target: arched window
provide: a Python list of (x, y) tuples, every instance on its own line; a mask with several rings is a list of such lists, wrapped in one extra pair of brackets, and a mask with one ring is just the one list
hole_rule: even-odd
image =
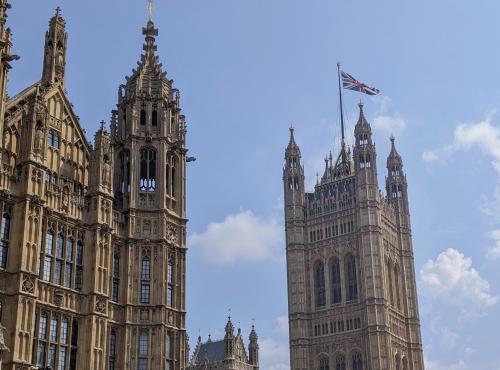
[(1, 222), (1, 228), (0, 233), (1, 237), (0, 246), (0, 268), (6, 268), (7, 264), (7, 257), (10, 233), (10, 216), (8, 213), (4, 213)]
[(154, 148), (145, 147), (140, 150), (140, 175), (139, 186), (141, 191), (151, 192), (156, 190), (156, 152)]
[(329, 370), (329, 359), (326, 357), (322, 357), (319, 362), (319, 370)]
[(56, 284), (61, 284), (62, 280), (62, 275), (64, 259), (63, 249), (64, 245), (64, 235), (62, 234), (58, 234), (56, 241), (56, 247), (55, 260), (54, 269), (53, 282)]
[(394, 305), (394, 296), (393, 279), (393, 275), (392, 266), (391, 262), (388, 262), (387, 265), (387, 281), (389, 296), (389, 303), (392, 305)]
[(402, 198), (403, 194), (403, 190), (401, 185), (398, 185), (398, 194), (397, 192), (398, 198)]
[(115, 370), (116, 360), (116, 332), (113, 328), (110, 333), (109, 346), (109, 359), (108, 364), (109, 362), (108, 370)]
[(370, 168), (371, 166), (371, 158), (370, 154), (367, 154), (366, 157), (366, 168)]
[(176, 196), (176, 170), (178, 162), (176, 157), (172, 157), (171, 166), (172, 164), (171, 171), (171, 196), (175, 198)]
[(326, 305), (325, 288), (324, 263), (318, 262), (314, 270), (315, 299), (317, 308), (318, 307)]
[(45, 245), (43, 262), (42, 275), (42, 279), (46, 281), (51, 281), (52, 268), (53, 256), (53, 242), (54, 236), (52, 232), (48, 231), (46, 235), (45, 241)]
[(36, 355), (36, 365), (41, 366), (45, 366), (46, 361), (47, 335), (47, 327), (48, 317), (47, 313), (43, 311), (39, 316), (38, 331), (37, 335), (38, 343)]
[(70, 367), (68, 368), (71, 370), (76, 370), (77, 368), (77, 357), (78, 335), (78, 322), (75, 318), (72, 323), (71, 345)]
[(398, 266), (396, 265), (394, 269), (395, 288), (396, 306), (397, 308), (401, 309), (401, 298), (400, 279), (400, 271)]
[(331, 282), (332, 286), (331, 291), (332, 289), (331, 296), (332, 304), (336, 304), (341, 303), (341, 279), (340, 266), (340, 262), (338, 258), (334, 258), (334, 259), (331, 265)]
[(145, 126), (146, 124), (146, 112), (143, 108), (140, 113), (140, 124), (141, 126)]
[(360, 168), (364, 168), (365, 166), (365, 162), (364, 155), (360, 155), (359, 158), (359, 160)]
[(335, 370), (346, 370), (346, 364), (345, 357), (342, 355), (338, 355), (336, 358), (336, 366)]
[(396, 367), (395, 365), (396, 370), (402, 370), (401, 362), (401, 358), (399, 354), (396, 354), (395, 357), (395, 363)]
[(1, 238), (7, 240), (9, 239), (10, 231), (10, 216), (8, 213), (4, 213), (2, 218), (0, 234), (1, 234)]
[(149, 352), (148, 333), (146, 330), (141, 330), (139, 333), (138, 354), (139, 354), (138, 363), (138, 370), (147, 370), (148, 368), (148, 356)]
[(158, 122), (158, 114), (156, 110), (153, 110), (152, 115), (152, 126), (157, 126)]
[(345, 262), (346, 268), (347, 281), (348, 289), (347, 294), (348, 292), (347, 300), (349, 301), (356, 300), (358, 297), (357, 276), (356, 267), (356, 263), (354, 255), (348, 255)]
[(119, 275), (120, 269), (120, 262), (119, 257), (116, 253), (113, 258), (113, 277), (112, 296), (112, 300), (114, 301), (118, 301), (119, 297), (119, 289), (120, 273)]
[(355, 352), (352, 356), (352, 370), (363, 370), (362, 357), (360, 353), (359, 352)]
[(168, 263), (167, 270), (167, 306), (172, 307), (173, 307), (174, 301), (174, 264), (172, 259), (170, 259)]
[(75, 289), (80, 290), (82, 289), (83, 279), (83, 245), (82, 241), (78, 241), (77, 245), (76, 262), (76, 272), (75, 285)]
[(119, 192), (126, 193), (130, 192), (130, 154), (128, 150), (124, 150), (120, 152), (119, 159), (119, 182), (118, 180), (119, 188)]
[(172, 343), (170, 334), (167, 332), (165, 336), (165, 355), (166, 365), (165, 370), (171, 370), (172, 368)]
[(140, 300), (141, 304), (149, 304), (150, 302), (150, 259), (147, 257), (143, 257), (141, 265), (141, 293)]

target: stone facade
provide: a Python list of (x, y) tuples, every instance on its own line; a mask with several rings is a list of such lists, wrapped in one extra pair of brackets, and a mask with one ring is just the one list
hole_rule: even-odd
[(81, 124), (67, 96), (65, 78), (68, 35), (59, 8), (51, 20), (46, 34), (42, 79), (5, 101), (6, 74), (14, 57), (10, 55), (10, 30), (4, 30), (6, 1), (0, 0), (1, 35), (0, 94), (1, 165), (0, 174), (0, 288), (1, 322), (6, 328), (4, 340), (9, 352), (0, 345), (3, 355), (3, 370), (35, 369), (44, 365), (63, 370), (164, 369), (185, 369), (189, 352), (185, 327), (186, 219), (185, 179), (186, 157), (186, 123), (180, 109), (180, 95), (166, 76), (156, 52), (155, 38), (159, 33), (150, 20), (143, 30), (145, 40), (143, 53), (131, 76), (119, 87), (117, 107), (112, 113), (110, 132), (101, 124), (92, 144), (88, 142)]
[(188, 370), (259, 370), (259, 352), (258, 337), (253, 326), (249, 337), (248, 355), (245, 348), (244, 341), (241, 333), (241, 329), (238, 329), (237, 334), (234, 333), (234, 328), (230, 317), (225, 328), (225, 337), (221, 340), (213, 341), (210, 336), (207, 342), (202, 343), (201, 337), (198, 337), (197, 344), (192, 357), (188, 366)]
[(393, 137), (391, 152), (387, 159), (386, 196), (381, 195), (377, 177), (377, 156), (370, 126), (360, 105), (360, 114), (355, 130), (355, 143), (352, 154), (343, 140), (341, 151), (334, 164), (331, 154), (325, 158), (325, 172), (311, 193), (304, 190), (304, 170), (301, 164), (301, 153), (295, 141), (293, 127), (286, 152), (283, 174), (285, 203), (286, 244), (291, 360), (291, 370), (347, 370), (424, 370), (415, 276), (406, 178), (401, 157), (396, 150)]

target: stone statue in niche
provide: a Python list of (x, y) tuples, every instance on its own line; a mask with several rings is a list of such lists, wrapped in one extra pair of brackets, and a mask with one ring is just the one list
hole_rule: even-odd
[(102, 181), (104, 185), (108, 186), (110, 185), (111, 177), (111, 167), (107, 158), (105, 158), (104, 161), (103, 168)]
[(41, 154), (43, 149), (44, 139), (44, 133), (42, 127), (39, 125), (36, 130), (35, 136), (34, 149), (35, 153)]

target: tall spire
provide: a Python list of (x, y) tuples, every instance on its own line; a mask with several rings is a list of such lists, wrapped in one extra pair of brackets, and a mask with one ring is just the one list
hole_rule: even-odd
[(61, 8), (57, 7), (54, 16), (50, 19), (49, 27), (45, 37), (44, 60), (42, 81), (48, 83), (60, 83), (64, 84), (65, 76), (66, 55), (67, 47), (67, 35), (65, 31), (65, 22), (61, 15)]

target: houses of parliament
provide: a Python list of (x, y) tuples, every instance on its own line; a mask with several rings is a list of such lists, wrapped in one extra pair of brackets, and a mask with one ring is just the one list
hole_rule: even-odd
[[(49, 22), (45, 40), (40, 80), (10, 98), (6, 93), (9, 69), (15, 68), (11, 31), (5, 24), (10, 5), (6, 0), (0, 0), (0, 370), (50, 370), (259, 370), (259, 345), (255, 327), (250, 331), (248, 352), (240, 328), (236, 334), (230, 318), (226, 324), (224, 340), (198, 341), (191, 357), (186, 330), (186, 165), (195, 158), (189, 157), (186, 142), (187, 123), (180, 107), (180, 93), (165, 72), (156, 51), (157, 30), (151, 18), (143, 29), (144, 43), (138, 64), (118, 87), (117, 102), (108, 125), (103, 122), (90, 143), (65, 89), (68, 38), (65, 21), (59, 8)], [(375, 145), (361, 105), (353, 155), (344, 142), (337, 161), (326, 157), (324, 174), (312, 193), (305, 192), (300, 151), (291, 129), (284, 167), (286, 247), (288, 278), (291, 370), (423, 370), (423, 364), (406, 179), (401, 158), (394, 145), (387, 161), (386, 197), (378, 189)]]

